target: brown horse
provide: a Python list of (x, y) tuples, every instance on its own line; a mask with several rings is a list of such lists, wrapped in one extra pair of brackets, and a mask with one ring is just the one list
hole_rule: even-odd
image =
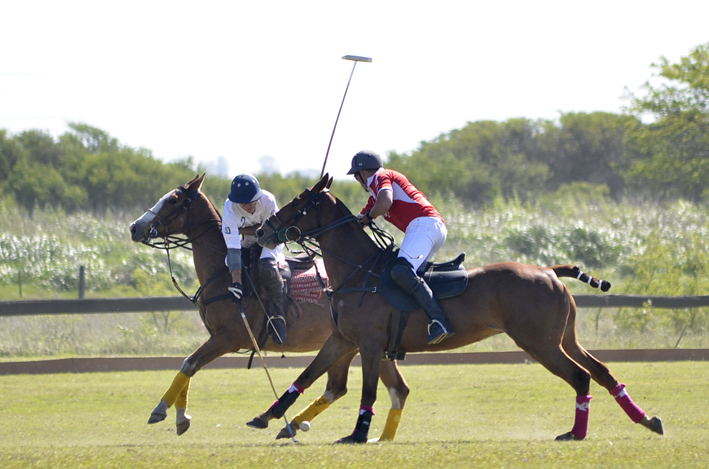
[[(591, 378), (610, 392), (632, 420), (659, 434), (663, 433), (661, 420), (657, 417), (649, 418), (630, 398), (624, 388), (605, 366), (578, 343), (575, 329), (576, 307), (573, 297), (559, 278), (573, 276), (605, 291), (611, 286), (586, 275), (571, 265), (547, 268), (512, 262), (506, 262), (467, 270), (468, 286), (461, 295), (441, 300), (441, 305), (455, 332), (454, 336), (436, 345), (426, 345), (427, 321), (424, 314), (413, 313), (400, 341), (399, 352), (431, 352), (457, 348), (503, 332), (508, 334), (516, 344), (551, 372), (567, 382), (576, 392), (576, 416), (573, 430), (556, 438), (560, 440), (582, 439), (587, 435), (590, 394), (589, 387)], [(377, 377), (383, 364), (382, 357), (389, 344), (393, 308), (377, 293), (345, 292), (346, 286), (366, 284), (373, 275), (360, 267), (380, 249), (360, 226), (346, 206), (328, 191), (333, 180), (326, 175), (310, 190), (306, 190), (272, 217), (258, 230), (259, 244), (273, 248), (285, 240), (318, 243), (331, 284), (336, 292), (332, 300), (336, 329), (312, 362), (273, 406), (248, 424), (281, 417), (302, 391), (339, 362), (359, 352), (362, 359), (363, 386), (359, 417), (353, 433), (339, 442), (366, 442), (377, 391)], [(390, 390), (392, 400), (401, 404), (390, 411), (384, 432), (395, 433), (409, 388)]]
[[(253, 348), (251, 339), (237, 308), (226, 291), (232, 280), (224, 261), (227, 250), (221, 231), (221, 216), (212, 203), (200, 190), (204, 179), (204, 174), (169, 192), (130, 226), (132, 241), (148, 244), (155, 238), (167, 239), (176, 235), (184, 235), (192, 246), (195, 269), (201, 287), (196, 299), (203, 322), (210, 335), (209, 339), (187, 358), (170, 386), (151, 415), (148, 423), (160, 422), (167, 417), (167, 409), (175, 404), (177, 434), (181, 435), (189, 429), (191, 417), (186, 414), (188, 391), (191, 378), (203, 367), (224, 354)], [(332, 331), (329, 309), (325, 306), (304, 302), (298, 308), (290, 307), (287, 314), (288, 340), (282, 345), (277, 345), (269, 338), (262, 349), (272, 351), (308, 352), (320, 349)], [(294, 420), (293, 431), (297, 430), (300, 422), (311, 418), (347, 392), (346, 375), (355, 353), (331, 368), (325, 393), (310, 406), (306, 414)], [(258, 337), (264, 324), (264, 312), (259, 302), (251, 298), (244, 298), (243, 303), (244, 311), (254, 335)], [(382, 369), (382, 381), (389, 389), (404, 386), (394, 363)]]

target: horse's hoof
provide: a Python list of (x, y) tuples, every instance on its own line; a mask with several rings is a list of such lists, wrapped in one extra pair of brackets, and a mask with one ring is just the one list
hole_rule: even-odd
[(661, 435), (664, 435), (664, 432), (662, 422), (660, 418), (656, 416), (655, 416), (650, 420), (648, 428), (652, 431)]
[(167, 413), (168, 405), (162, 400), (158, 405), (153, 411), (148, 421), (148, 424), (152, 424), (163, 421), (167, 418)]
[(186, 420), (176, 425), (176, 432), (178, 436), (179, 436), (183, 434), (190, 428), (191, 420)]
[(297, 429), (298, 431), (299, 427), (294, 420), (290, 423), (290, 427), (293, 433), (291, 434), (288, 429), (288, 427), (283, 427), (280, 431), (276, 437), (277, 441), (279, 439), (284, 439), (294, 437), (297, 433)]
[(354, 435), (350, 435), (339, 439), (334, 443), (339, 444), (356, 444), (367, 443), (367, 441), (361, 441), (355, 440)]
[(258, 429), (264, 429), (268, 428), (269, 420), (267, 416), (268, 412), (257, 417), (246, 423), (247, 426)]
[(560, 435), (555, 438), (555, 441), (580, 441), (578, 437), (576, 437), (573, 433), (569, 432), (564, 434)]
[(191, 416), (185, 413), (183, 408), (180, 417), (180, 409), (178, 409), (178, 418), (176, 422), (176, 432), (178, 436), (183, 434), (190, 428), (191, 420)]

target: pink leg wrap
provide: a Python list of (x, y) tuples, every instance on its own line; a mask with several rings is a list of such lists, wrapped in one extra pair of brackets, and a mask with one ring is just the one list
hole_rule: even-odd
[(576, 396), (576, 405), (575, 422), (571, 432), (577, 439), (581, 440), (586, 437), (588, 430), (589, 412), (592, 396), (589, 395), (585, 396)]
[(636, 405), (625, 390), (625, 384), (620, 384), (608, 392), (615, 398), (617, 402), (634, 423), (639, 423), (646, 414), (640, 407)]
[(372, 413), (372, 415), (375, 415), (374, 409), (375, 408), (362, 405), (360, 407), (360, 414), (361, 416), (364, 412), (368, 412), (367, 411)]

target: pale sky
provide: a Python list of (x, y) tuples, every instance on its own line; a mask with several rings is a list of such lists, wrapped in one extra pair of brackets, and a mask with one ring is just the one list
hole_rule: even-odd
[(343, 178), (355, 153), (362, 149), (411, 153), (423, 142), (478, 120), (502, 121), (515, 117), (556, 119), (560, 112), (622, 112), (624, 87), (634, 92), (653, 75), (650, 65), (664, 55), (673, 62), (709, 40), (709, 0), (642, 1), (383, 1), (152, 1), (0, 0), (0, 127), (14, 134), (30, 129), (42, 129), (57, 137), (68, 130), (67, 122), (81, 122), (102, 129), (129, 147), (150, 149), (155, 157), (168, 161), (190, 156), (207, 165), (225, 157), (231, 175), (260, 170), (260, 158), (270, 156), (283, 174), (296, 170), (320, 171), (353, 63), (340, 58), (345, 55), (370, 56), (374, 62), (357, 64), (330, 151), (326, 171)]

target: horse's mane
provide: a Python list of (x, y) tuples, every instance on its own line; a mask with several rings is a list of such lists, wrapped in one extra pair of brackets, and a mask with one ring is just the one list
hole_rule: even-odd
[[(353, 215), (352, 211), (349, 208), (343, 201), (330, 192), (330, 194), (334, 199), (336, 208), (341, 212), (343, 216), (349, 216)], [(357, 226), (360, 231), (365, 234), (368, 241), (374, 249), (381, 249), (368, 233), (367, 234), (363, 226), (362, 227), (358, 222)]]

